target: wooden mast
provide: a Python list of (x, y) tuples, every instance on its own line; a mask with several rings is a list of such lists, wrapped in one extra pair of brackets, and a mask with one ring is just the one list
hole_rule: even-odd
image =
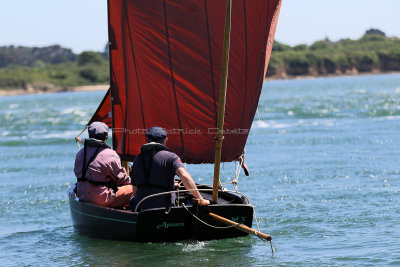
[(216, 138), (214, 173), (213, 184), (212, 203), (217, 203), (218, 197), (219, 178), (222, 146), (223, 136), (223, 130), (225, 110), (226, 96), (227, 82), (228, 70), (229, 56), (230, 40), (231, 18), (231, 14), (232, 0), (227, 0), (224, 38), (223, 53), (221, 74), (220, 83), (220, 88), (218, 109), (217, 124), (217, 128), (218, 130)]

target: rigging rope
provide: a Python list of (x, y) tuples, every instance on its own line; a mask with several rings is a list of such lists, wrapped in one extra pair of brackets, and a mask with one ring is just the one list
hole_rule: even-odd
[(84, 129), (75, 137), (75, 140), (80, 150), (81, 146), (80, 148), (80, 142), (81, 142), (83, 141), (79, 138), (80, 134), (81, 136), (82, 134), (88, 127), (88, 125), (86, 125)]
[(258, 118), (259, 124), (261, 127), (262, 122), (260, 118), (259, 111), (257, 107), (256, 111)]
[(238, 180), (240, 173), (241, 169), (243, 165), (244, 160), (243, 157), (244, 154), (242, 154), (239, 159), (239, 164), (236, 164), (236, 161), (235, 164), (236, 168), (233, 180), (232, 179), (232, 184), (234, 185), (236, 193), (237, 191), (238, 193)]
[[(168, 194), (186, 192), (196, 191), (203, 192), (212, 192), (213, 190), (212, 188), (208, 189), (201, 189), (197, 188), (199, 189), (192, 189), (178, 190), (163, 192), (150, 195), (145, 197), (137, 204), (135, 209), (134, 212), (137, 212), (137, 210), (141, 203), (146, 200), (150, 198)], [(242, 193), (229, 190), (225, 190), (224, 192), (228, 192), (240, 194), (243, 198), (245, 198), (248, 203), (250, 203), (250, 200), (243, 194)]]
[(196, 219), (200, 222), (207, 226), (208, 226), (215, 229), (227, 229), (232, 228), (238, 225), (240, 225), (240, 223), (237, 223), (233, 225), (227, 226), (214, 226), (205, 222), (198, 217), (189, 210), (183, 202), (182, 205), (188, 212), (189, 213)]
[[(273, 256), (276, 250), (274, 246), (272, 245), (272, 241), (273, 240), (269, 241), (259, 238), (265, 242), (269, 243), (271, 248), (272, 256)], [(254, 207), (254, 218), (257, 226), (258, 232), (261, 232), (260, 229), (256, 213), (256, 209)]]
[(137, 204), (135, 209), (134, 212), (137, 212), (137, 210), (141, 203), (150, 198), (159, 196), (168, 194), (184, 192), (199, 191), (213, 191), (213, 189), (187, 189), (183, 190), (178, 190), (163, 192), (150, 195), (147, 196), (140, 200), (141, 201)]
[[(190, 214), (196, 219), (200, 222), (209, 227), (216, 229), (226, 229), (233, 228), (239, 225), (242, 225), (239, 223), (237, 223), (233, 225), (223, 227), (219, 226), (216, 226), (209, 224), (198, 217), (189, 210), (184, 203), (182, 203), (182, 207), (184, 207), (186, 211)], [(272, 244), (272, 241), (269, 241), (265, 240), (259, 236), (258, 236), (257, 231), (255, 231), (255, 235), (260, 238), (261, 240), (270, 244), (272, 255), (273, 256), (275, 252), (275, 248)], [(258, 227), (258, 232), (261, 233), (257, 220), (256, 218), (257, 227)], [(256, 215), (254, 216), (256, 217)]]

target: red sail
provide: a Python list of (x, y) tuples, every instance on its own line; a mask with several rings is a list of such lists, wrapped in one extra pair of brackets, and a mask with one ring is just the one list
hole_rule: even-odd
[[(113, 109), (113, 138), (114, 148), (123, 160), (131, 160), (139, 153), (141, 145), (145, 143), (145, 130), (153, 126), (160, 126), (168, 131), (168, 147), (187, 163), (214, 163), (216, 127), (224, 31), (226, 0), (109, 0), (109, 25), (112, 109)], [(228, 82), (222, 157), (222, 161), (231, 161), (237, 159), (242, 154), (256, 110), (272, 47), (281, 0), (233, 0)]]
[(111, 106), (110, 89), (108, 89), (101, 103), (87, 125), (89, 125), (93, 122), (96, 121), (100, 121), (106, 124), (110, 127), (112, 126)]

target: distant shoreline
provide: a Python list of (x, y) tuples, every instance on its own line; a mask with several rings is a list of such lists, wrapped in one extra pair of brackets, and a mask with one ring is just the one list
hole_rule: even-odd
[(105, 91), (109, 88), (109, 84), (105, 84), (101, 85), (87, 85), (83, 86), (67, 87), (62, 88), (40, 89), (36, 89), (32, 88), (24, 89), (11, 89), (7, 90), (3, 89), (0, 89), (0, 97), (3, 96), (21, 95), (36, 94), (54, 93), (65, 92), (73, 92), (94, 91)]
[[(3, 96), (24, 95), (33, 94), (57, 93), (62, 92), (73, 92), (96, 91), (105, 91), (109, 88), (109, 84), (103, 84), (101, 85), (90, 85), (70, 87), (61, 88), (41, 89), (27, 88), (29, 89), (0, 89), (0, 97)], [(339, 74), (335, 74), (313, 75), (297, 75), (299, 76), (281, 75), (267, 76), (265, 81), (289, 80), (304, 79), (324, 78), (337, 77), (342, 77), (365, 76), (370, 75), (393, 74), (400, 73), (399, 71), (386, 72), (374, 71), (372, 72), (353, 73)]]
[(286, 73), (278, 75), (268, 76), (268, 71), (266, 76), (265, 81), (287, 80), (297, 80), (304, 79), (325, 78), (346, 77), (365, 76), (374, 75), (395, 74), (399, 74), (400, 72), (400, 71), (383, 71), (373, 70), (375, 71), (367, 72), (350, 72), (337, 74), (337, 73), (326, 74), (314, 75), (298, 75), (294, 76), (292, 75), (287, 75)]

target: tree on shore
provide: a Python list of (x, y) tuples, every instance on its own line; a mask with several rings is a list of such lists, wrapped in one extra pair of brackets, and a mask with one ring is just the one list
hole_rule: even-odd
[[(325, 75), (380, 71), (400, 71), (400, 38), (386, 37), (385, 33), (377, 29), (369, 29), (359, 40), (344, 39), (334, 42), (326, 38), (310, 45), (300, 44), (292, 47), (275, 40), (268, 68), (267, 77), (283, 78), (304, 75)], [(44, 47), (0, 46), (0, 89), (29, 88), (46, 88), (101, 84), (109, 83), (108, 43), (103, 52), (85, 51), (79, 54), (75, 54), (69, 49), (56, 45)]]
[(267, 77), (272, 76), (279, 78), (283, 78), (288, 76), (309, 75), (317, 75), (340, 74), (369, 72), (388, 71), (400, 71), (400, 38), (387, 38), (385, 33), (377, 29), (368, 29), (361, 38), (357, 40), (343, 39), (336, 42), (333, 42), (328, 39), (321, 40), (314, 43), (309, 46), (303, 44), (292, 47), (275, 41), (273, 52), (271, 56)]

